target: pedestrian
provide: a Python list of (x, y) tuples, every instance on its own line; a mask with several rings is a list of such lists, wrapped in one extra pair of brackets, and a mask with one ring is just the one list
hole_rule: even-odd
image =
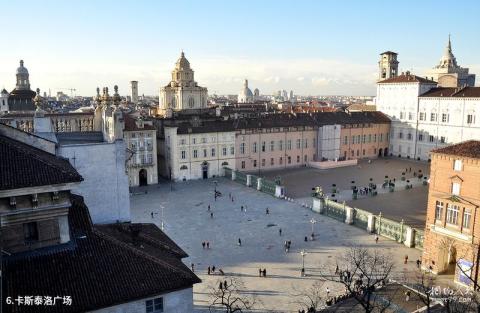
[(262, 270), (263, 269), (259, 268), (259, 277), (263, 276), (262, 275)]
[(269, 212), (269, 208), (266, 208), (266, 213), (268, 216)]
[(327, 298), (328, 296), (329, 298), (329, 295), (330, 291), (328, 287), (326, 287)]
[(313, 241), (315, 238), (315, 236), (313, 232), (311, 234), (311, 240)]
[(211, 208), (209, 204), (208, 206), (208, 210), (209, 212)]
[(231, 201), (234, 202), (234, 199), (232, 195)]
[(408, 260), (408, 255), (405, 255), (404, 262), (404, 264), (407, 264)]
[(339, 271), (339, 269), (338, 265), (336, 265), (335, 274), (337, 275)]
[(379, 238), (378, 234), (376, 235), (375, 236), (375, 242), (378, 243)]
[(396, 182), (396, 178), (393, 179), (394, 183)]
[(202, 248), (205, 249), (205, 246), (206, 244), (204, 240), (202, 243)]
[(238, 245), (241, 246), (242, 244), (242, 242), (240, 238), (238, 238)]
[(212, 268), (212, 273), (215, 273), (215, 265), (213, 265)]
[(419, 259), (417, 259), (416, 264), (417, 264), (417, 268), (420, 268), (421, 264), (421, 260)]
[(153, 220), (154, 216), (154, 213), (152, 211), (151, 213), (151, 217)]
[(210, 275), (211, 271), (211, 269), (209, 265), (207, 269), (207, 274)]
[(210, 216), (213, 220), (213, 212), (212, 213), (211, 211)]
[(282, 236), (282, 229), (280, 227), (279, 232), (279, 236)]
[(263, 277), (266, 277), (266, 273), (267, 273), (266, 269), (264, 267), (263, 273)]
[(208, 241), (206, 243), (207, 249), (211, 248), (210, 247), (210, 245)]
[(305, 242), (309, 241), (308, 240), (307, 236), (305, 236), (304, 239)]
[(219, 284), (219, 289), (222, 290), (223, 288), (223, 284), (221, 281)]
[(407, 303), (409, 301), (410, 297), (410, 292), (408, 289), (405, 293)]
[(243, 212), (243, 206), (241, 206), (241, 212)]
[(411, 166), (410, 168), (409, 166), (409, 172), (413, 171), (412, 170)]
[(229, 288), (227, 286), (227, 282), (228, 281), (224, 280), (224, 289), (225, 289)]
[(191, 263), (191, 269), (193, 273), (194, 271), (194, 263)]

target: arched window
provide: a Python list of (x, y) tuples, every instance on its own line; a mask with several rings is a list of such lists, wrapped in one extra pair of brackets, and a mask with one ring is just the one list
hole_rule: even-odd
[(190, 108), (193, 108), (194, 106), (194, 98), (192, 97), (190, 97), (188, 101), (188, 104)]

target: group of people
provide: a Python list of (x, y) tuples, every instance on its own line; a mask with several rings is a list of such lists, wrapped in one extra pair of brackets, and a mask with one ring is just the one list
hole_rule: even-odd
[(202, 248), (205, 249), (205, 248), (210, 249), (210, 245), (209, 241), (203, 241), (202, 244)]
[[(208, 266), (207, 269), (207, 274), (209, 275), (213, 274), (212, 275), (216, 273), (216, 269), (215, 265), (211, 266)], [(222, 269), (218, 269), (219, 274), (223, 276), (224, 274), (223, 270)]]
[(259, 277), (266, 277), (266, 273), (267, 273), (265, 268), (262, 270), (260, 267), (259, 269)]
[(284, 244), (284, 248), (286, 253), (288, 253), (290, 249), (291, 245), (291, 241), (289, 240), (287, 241), (285, 241)]

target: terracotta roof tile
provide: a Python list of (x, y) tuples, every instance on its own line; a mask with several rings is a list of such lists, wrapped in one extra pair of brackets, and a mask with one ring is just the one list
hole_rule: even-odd
[(474, 158), (480, 158), (480, 141), (474, 140), (471, 140), (460, 143), (441, 148), (435, 149), (430, 152), (434, 153), (445, 154), (463, 157)]

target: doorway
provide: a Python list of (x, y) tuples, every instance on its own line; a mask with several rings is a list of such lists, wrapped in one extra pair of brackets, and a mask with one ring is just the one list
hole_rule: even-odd
[(208, 164), (207, 162), (203, 162), (201, 166), (202, 168), (202, 178), (204, 179), (208, 179)]
[(142, 186), (146, 186), (148, 184), (147, 171), (146, 169), (141, 169), (139, 172), (139, 185)]
[(388, 148), (385, 148), (384, 151), (384, 156), (387, 157), (388, 155)]
[(383, 151), (381, 147), (378, 152), (378, 156), (381, 157), (383, 156)]

